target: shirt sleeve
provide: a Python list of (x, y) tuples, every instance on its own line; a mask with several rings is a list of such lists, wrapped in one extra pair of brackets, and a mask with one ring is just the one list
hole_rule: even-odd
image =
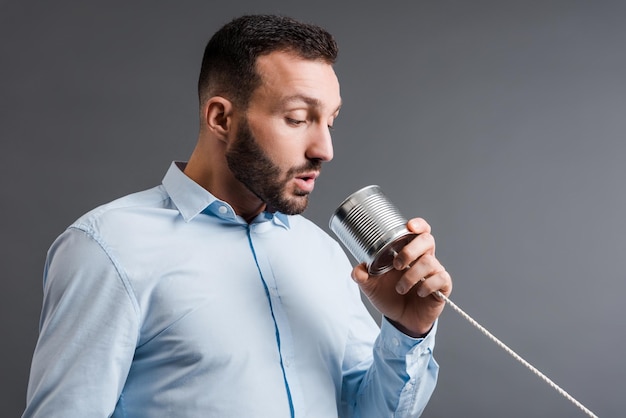
[[(425, 408), (436, 386), (439, 368), (433, 356), (433, 352), (437, 323), (425, 338), (412, 338), (399, 331), (383, 317), (379, 334), (369, 354), (369, 358), (357, 363), (352, 360), (352, 367), (344, 373), (343, 404), (347, 409), (343, 414), (354, 418), (407, 417), (419, 417)], [(367, 345), (356, 343), (348, 349), (355, 355), (363, 355)]]
[(44, 273), (44, 295), (40, 326), (40, 333), (33, 357), (27, 395), (27, 407), (22, 417), (109, 417), (113, 413), (126, 379), (137, 341), (139, 330), (139, 315), (138, 306), (129, 285), (122, 272), (98, 238), (76, 228), (70, 228), (57, 239), (49, 251)]

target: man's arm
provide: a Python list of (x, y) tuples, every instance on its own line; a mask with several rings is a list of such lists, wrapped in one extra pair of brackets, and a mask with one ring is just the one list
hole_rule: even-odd
[[(426, 337), (415, 339), (400, 332), (383, 317), (380, 333), (373, 347), (373, 359), (371, 345), (368, 359), (352, 366), (344, 375), (344, 397), (342, 404), (345, 409), (342, 416), (365, 418), (394, 417), (419, 417), (427, 404), (436, 386), (439, 368), (433, 357), (433, 353), (436, 329), (436, 324)], [(365, 346), (354, 341), (348, 350), (356, 354), (360, 350), (364, 350)]]
[(22, 417), (109, 417), (113, 412), (123, 387), (133, 356), (139, 330), (139, 315), (137, 305), (123, 273), (97, 239), (78, 229), (70, 228), (55, 241), (49, 252), (44, 275), (44, 298), (40, 324), (40, 334), (33, 358), (27, 396), (27, 407)]
[[(379, 417), (383, 416), (406, 417), (417, 417), (422, 413), (435, 387), (439, 368), (432, 355), (433, 351), (437, 320), (446, 302), (432, 294), (438, 290), (447, 296), (451, 293), (452, 283), (450, 276), (435, 256), (435, 245), (430, 226), (422, 219), (416, 218), (408, 221), (407, 228), (418, 235), (398, 253), (394, 261), (394, 269), (383, 275), (370, 277), (364, 264), (353, 268), (352, 277), (370, 301), (384, 316), (380, 333), (374, 347), (372, 365), (362, 364), (347, 374), (346, 382), (357, 387), (356, 397), (353, 401), (354, 417)], [(358, 369), (366, 373), (359, 377)]]

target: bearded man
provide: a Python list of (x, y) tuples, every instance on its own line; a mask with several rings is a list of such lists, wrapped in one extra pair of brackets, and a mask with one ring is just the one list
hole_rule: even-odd
[[(173, 161), (160, 186), (107, 203), (81, 217), (56, 239), (49, 251), (45, 267), (44, 298), (39, 338), (33, 358), (25, 417), (159, 417), (293, 417), (411, 417), (420, 415), (435, 387), (438, 369), (433, 352), (437, 320), (445, 303), (432, 293), (451, 294), (451, 278), (437, 259), (429, 224), (417, 217), (406, 226), (417, 235), (394, 259), (394, 270), (374, 278), (363, 265), (353, 267), (337, 242), (300, 214), (305, 209), (323, 163), (333, 159), (331, 131), (341, 106), (340, 86), (333, 68), (338, 46), (326, 30), (285, 17), (260, 15), (237, 18), (220, 29), (206, 46), (199, 79), (200, 123), (198, 143), (187, 163)], [(380, 328), (361, 302), (360, 290), (384, 316)]]

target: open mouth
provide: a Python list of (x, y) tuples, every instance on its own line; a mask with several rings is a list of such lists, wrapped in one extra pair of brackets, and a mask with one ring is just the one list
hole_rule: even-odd
[(311, 172), (309, 173), (305, 173), (296, 177), (296, 183), (300, 189), (306, 192), (311, 192), (314, 187), (316, 178), (318, 177), (319, 173), (315, 172)]

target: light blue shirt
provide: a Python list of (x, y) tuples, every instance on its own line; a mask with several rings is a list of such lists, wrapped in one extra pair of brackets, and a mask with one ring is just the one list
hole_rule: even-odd
[(438, 366), (432, 356), (435, 328), (423, 339), (408, 338), (383, 319), (380, 330), (362, 303), (357, 285), (350, 279), (351, 264), (336, 241), (304, 217), (265, 212), (248, 224), (225, 202), (219, 200), (187, 177), (174, 162), (159, 187), (127, 196), (87, 213), (62, 233), (49, 250), (44, 276), (44, 295), (39, 338), (33, 358), (24, 417), (67, 418), (109, 417), (146, 418), (180, 417), (259, 418), (402, 417), (419, 416), (436, 385)]

